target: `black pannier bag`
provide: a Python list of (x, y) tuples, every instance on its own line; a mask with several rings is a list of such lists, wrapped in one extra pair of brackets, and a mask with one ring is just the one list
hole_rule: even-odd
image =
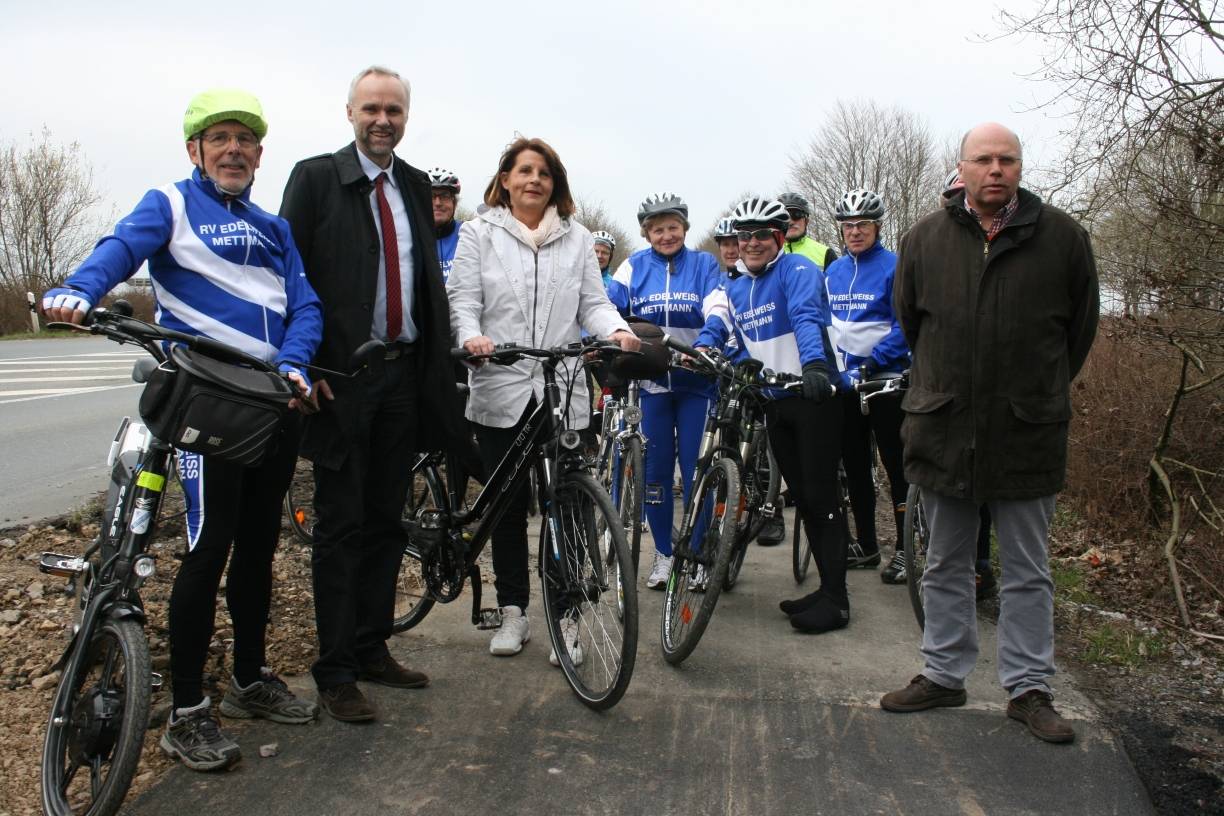
[(145, 424), (154, 435), (178, 449), (210, 455), (247, 466), (259, 464), (274, 447), (294, 391), (289, 383), (277, 374), (227, 363), (180, 346), (171, 346), (168, 361), (153, 371), (140, 398), (139, 411)]
[(618, 356), (598, 368), (595, 375), (600, 385), (606, 388), (618, 388), (624, 386), (631, 379), (655, 379), (663, 376), (667, 373), (672, 352), (663, 343), (664, 332), (659, 326), (639, 318), (631, 317), (627, 319), (630, 330), (637, 335), (641, 343), (640, 355), (627, 354)]

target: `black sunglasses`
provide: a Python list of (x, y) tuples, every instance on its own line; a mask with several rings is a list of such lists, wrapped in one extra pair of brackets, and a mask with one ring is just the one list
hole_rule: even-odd
[(736, 232), (737, 241), (746, 243), (755, 237), (758, 241), (765, 241), (771, 238), (776, 231), (771, 228), (760, 228), (752, 231), (742, 230)]

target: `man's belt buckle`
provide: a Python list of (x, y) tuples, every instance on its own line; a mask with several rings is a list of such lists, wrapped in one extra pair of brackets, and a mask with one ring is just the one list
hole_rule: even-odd
[(388, 343), (385, 348), (384, 359), (389, 361), (398, 359), (408, 355), (414, 350), (413, 344), (398, 342)]

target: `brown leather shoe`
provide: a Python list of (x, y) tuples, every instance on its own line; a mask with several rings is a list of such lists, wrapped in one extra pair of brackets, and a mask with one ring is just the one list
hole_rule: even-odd
[(1031, 733), (1041, 740), (1052, 743), (1068, 743), (1074, 740), (1075, 732), (1071, 725), (1057, 713), (1052, 704), (1052, 695), (1035, 688), (1009, 701), (1007, 712), (1008, 717), (1025, 723)]
[(375, 720), (376, 710), (355, 683), (343, 683), (335, 687), (319, 690), (318, 699), (320, 707), (334, 719), (343, 722), (369, 722)]
[(914, 678), (906, 688), (890, 692), (882, 696), (880, 703), (881, 707), (888, 711), (901, 713), (918, 711), (938, 707), (955, 707), (964, 705), (967, 699), (965, 690), (948, 688), (940, 685), (919, 674)]
[(364, 665), (359, 672), (359, 680), (368, 681), (395, 688), (408, 689), (423, 688), (429, 685), (429, 677), (423, 673), (409, 669), (401, 665), (391, 657), (387, 656), (380, 663)]

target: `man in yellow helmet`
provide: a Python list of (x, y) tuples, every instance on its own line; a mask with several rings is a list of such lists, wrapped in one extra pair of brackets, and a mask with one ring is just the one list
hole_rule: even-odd
[[(250, 192), (268, 128), (259, 100), (243, 90), (211, 89), (192, 98), (182, 123), (187, 155), (196, 168), (190, 178), (149, 191), (131, 214), (124, 218), (63, 285), (44, 294), (43, 311), (51, 320), (80, 322), (108, 291), (131, 276), (147, 261), (161, 325), (185, 333), (213, 338), (279, 367), (298, 386), (300, 398), (308, 397), (311, 384), (292, 361), (311, 361), (323, 332), (320, 303), (308, 281), (287, 223), (250, 202)], [(281, 504), (295, 465), (299, 431), (295, 415), (290, 415), (274, 453), (252, 467), (179, 450), (177, 463), (186, 503), (187, 550), (179, 568), (169, 602), (170, 667), (173, 678), (173, 708), (160, 746), (194, 771), (226, 768), (241, 759), (240, 746), (222, 732), (204, 690), (204, 670), (213, 633), (217, 591), (228, 560), (226, 599), (234, 630), (233, 673), (219, 711), (227, 717), (261, 717), (284, 723), (306, 723), (316, 718), (317, 706), (294, 696), (266, 666), (265, 639), (271, 594), (272, 562), (279, 532)]]

